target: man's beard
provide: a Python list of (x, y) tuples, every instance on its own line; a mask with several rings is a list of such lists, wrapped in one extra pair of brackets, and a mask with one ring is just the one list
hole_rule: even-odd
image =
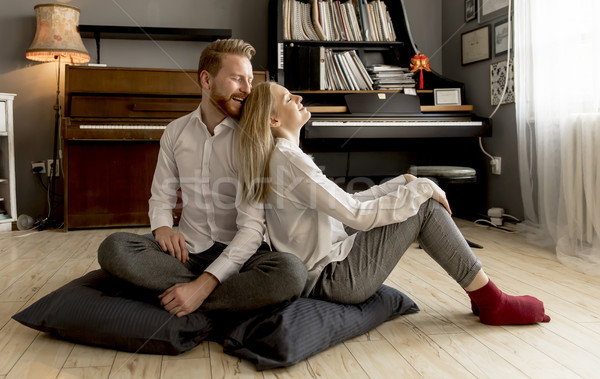
[(239, 94), (234, 94), (230, 96), (225, 96), (215, 91), (212, 91), (210, 97), (211, 102), (220, 110), (226, 115), (235, 119), (239, 119), (241, 112), (241, 103), (232, 98), (235, 97), (243, 98), (246, 96)]

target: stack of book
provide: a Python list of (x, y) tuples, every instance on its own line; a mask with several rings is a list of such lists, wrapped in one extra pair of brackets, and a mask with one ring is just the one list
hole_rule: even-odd
[(291, 90), (373, 90), (373, 83), (365, 67), (359, 58), (355, 50), (344, 51), (318, 46), (299, 46), (286, 49), (285, 59), (288, 66), (285, 71), (285, 86)]
[(3, 206), (4, 200), (4, 198), (0, 198), (0, 220), (4, 219), (8, 219), (10, 217), (8, 213), (4, 208)]
[(378, 64), (367, 67), (367, 70), (373, 82), (373, 88), (379, 90), (399, 90), (405, 88), (414, 88), (416, 83), (413, 73), (407, 68), (397, 66)]
[(325, 90), (373, 90), (373, 83), (365, 67), (354, 50), (346, 51), (334, 51), (331, 49), (325, 49), (325, 78), (325, 82), (320, 89)]
[(284, 0), (283, 6), (284, 24), (284, 39), (291, 40), (355, 41), (396, 41), (396, 36), (386, 4), (381, 0), (347, 0), (343, 2), (339, 0), (312, 0), (308, 3), (300, 0)]

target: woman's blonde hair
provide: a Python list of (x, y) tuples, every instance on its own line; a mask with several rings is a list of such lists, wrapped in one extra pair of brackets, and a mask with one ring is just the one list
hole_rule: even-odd
[(274, 139), (271, 133), (270, 124), (271, 117), (274, 112), (274, 99), (271, 89), (276, 83), (267, 81), (259, 84), (253, 88), (251, 92), (245, 100), (236, 139), (236, 147), (243, 197), (251, 203), (264, 202), (270, 188), (269, 160), (274, 146)]

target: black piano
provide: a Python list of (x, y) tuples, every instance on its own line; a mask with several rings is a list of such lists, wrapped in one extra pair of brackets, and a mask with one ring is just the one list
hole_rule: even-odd
[[(269, 70), (273, 80), (287, 87), (290, 91), (303, 97), (303, 103), (313, 115), (302, 130), (301, 143), (303, 150), (311, 154), (326, 175), (350, 191), (359, 190), (386, 179), (407, 172), (411, 165), (440, 165), (473, 167), (478, 172), (485, 172), (485, 160), (479, 149), (478, 137), (491, 136), (492, 126), (489, 119), (477, 116), (473, 111), (473, 106), (466, 103), (464, 84), (442, 76), (434, 71), (423, 71), (423, 80), (415, 73), (416, 84), (414, 90), (328, 90), (323, 88), (322, 74), (323, 70), (322, 58), (325, 50), (325, 70), (331, 70), (327, 50), (334, 54), (349, 51), (359, 59), (365, 67), (388, 66), (410, 67), (411, 60), (418, 52), (406, 18), (403, 2), (398, 0), (383, 0), (369, 3), (385, 4), (395, 33), (395, 40), (381, 41), (351, 40), (320, 40), (298, 37), (287, 26), (283, 0), (269, 0)], [(456, 101), (435, 102), (435, 93), (452, 89)], [(485, 181), (478, 180), (474, 193), (485, 194)], [(348, 1), (339, 4), (354, 4), (355, 10), (360, 2)], [(473, 202), (483, 203), (482, 198)]]

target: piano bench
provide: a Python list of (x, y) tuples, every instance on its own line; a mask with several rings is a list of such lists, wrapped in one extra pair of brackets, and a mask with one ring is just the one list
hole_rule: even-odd
[[(465, 218), (473, 218), (468, 209), (470, 204), (464, 204), (473, 200), (476, 196), (465, 196), (464, 191), (452, 191), (454, 186), (469, 183), (476, 183), (477, 179), (476, 170), (468, 167), (452, 166), (410, 166), (409, 173), (416, 176), (429, 178), (438, 184), (447, 194), (448, 199), (454, 215)], [(482, 248), (482, 246), (467, 239), (466, 240), (470, 247), (478, 248)], [(462, 202), (454, 202), (454, 200), (462, 200)]]
[(441, 186), (445, 184), (452, 184), (473, 183), (477, 181), (476, 171), (473, 168), (457, 166), (412, 166), (408, 169), (410, 174), (420, 177), (425, 177), (433, 179)]

